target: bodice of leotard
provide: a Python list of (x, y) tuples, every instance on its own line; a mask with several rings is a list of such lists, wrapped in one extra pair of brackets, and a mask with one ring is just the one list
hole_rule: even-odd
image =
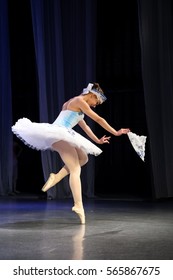
[(64, 127), (71, 128), (75, 126), (78, 122), (84, 118), (84, 114), (81, 112), (77, 112), (69, 110), (63, 110), (63, 112), (62, 110), (56, 119), (53, 123), (53, 125), (63, 126)]

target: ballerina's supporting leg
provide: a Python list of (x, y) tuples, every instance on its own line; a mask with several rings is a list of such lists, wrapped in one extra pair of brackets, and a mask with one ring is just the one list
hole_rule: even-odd
[(73, 211), (79, 216), (81, 224), (85, 224), (85, 214), (83, 206), (82, 198), (81, 181), (80, 175), (81, 173), (81, 166), (80, 162), (87, 163), (88, 159), (87, 155), (79, 149), (73, 147), (69, 144), (65, 142), (61, 141), (59, 141), (53, 145), (53, 147), (59, 154), (69, 171), (69, 184), (72, 192), (74, 203), (72, 210)]

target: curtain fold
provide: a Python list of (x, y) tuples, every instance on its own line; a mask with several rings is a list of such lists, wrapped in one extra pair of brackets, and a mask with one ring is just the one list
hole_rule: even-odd
[[(53, 122), (60, 111), (63, 103), (68, 99), (75, 95), (79, 94), (83, 87), (90, 81), (95, 81), (95, 28), (93, 24), (95, 20), (95, 1), (68, 1), (66, 0), (62, 1), (58, 0), (54, 1), (38, 0), (37, 1), (31, 0), (31, 8), (33, 28), (37, 70), (38, 76), (39, 105), (40, 115), (40, 122)], [(51, 172), (57, 172), (63, 165), (57, 153), (48, 151), (42, 152), (42, 164), (45, 181)], [(92, 158), (85, 168), (86, 172), (82, 172), (83, 191), (86, 196), (90, 197), (94, 195), (94, 158)], [(71, 196), (67, 182), (67, 177), (58, 184), (59, 188), (53, 188), (48, 191), (48, 195), (54, 198), (62, 198)]]
[(0, 0), (0, 60), (0, 195), (5, 195), (12, 191), (12, 187), (13, 181), (12, 183), (13, 171), (13, 141), (11, 129), (12, 121), (12, 108), (11, 85), (10, 62), (10, 57), (9, 42), (8, 17), (8, 2), (5, 0)]
[(153, 189), (155, 198), (172, 197), (173, 195), (173, 178), (172, 174), (173, 166), (173, 88), (173, 39), (172, 35), (173, 31), (173, 11), (172, 3), (170, 0), (162, 1), (161, 0), (153, 1), (138, 0), (139, 27), (141, 48), (143, 82), (147, 121), (149, 133), (149, 137), (151, 156), (151, 161), (153, 177)]

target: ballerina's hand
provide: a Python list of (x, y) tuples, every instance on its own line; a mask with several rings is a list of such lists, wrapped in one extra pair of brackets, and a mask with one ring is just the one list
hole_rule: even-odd
[(103, 137), (98, 140), (100, 140), (100, 144), (110, 143), (109, 142), (109, 141), (111, 137), (109, 136), (108, 138), (105, 134)]
[(121, 128), (118, 132), (117, 136), (121, 136), (122, 134), (126, 134), (131, 131), (130, 130), (129, 128)]

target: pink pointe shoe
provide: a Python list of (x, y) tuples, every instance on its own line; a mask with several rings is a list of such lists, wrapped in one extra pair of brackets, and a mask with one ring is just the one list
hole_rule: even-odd
[(44, 192), (45, 192), (56, 184), (56, 180), (54, 179), (56, 179), (56, 175), (54, 173), (50, 173), (50, 175), (47, 181), (44, 185), (41, 190)]
[(73, 206), (72, 208), (72, 212), (73, 211), (79, 216), (81, 224), (85, 224), (85, 216), (84, 209), (83, 208), (79, 208), (75, 206)]

